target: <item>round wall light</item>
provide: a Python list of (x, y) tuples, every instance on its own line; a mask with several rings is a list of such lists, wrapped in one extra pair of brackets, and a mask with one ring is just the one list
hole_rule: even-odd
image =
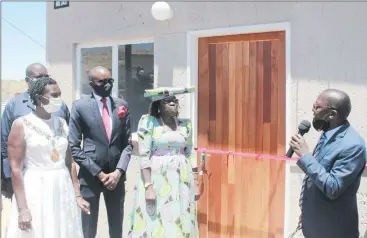
[(170, 5), (166, 2), (162, 1), (156, 1), (152, 6), (151, 11), (152, 15), (156, 20), (163, 21), (170, 20), (173, 16), (173, 10)]

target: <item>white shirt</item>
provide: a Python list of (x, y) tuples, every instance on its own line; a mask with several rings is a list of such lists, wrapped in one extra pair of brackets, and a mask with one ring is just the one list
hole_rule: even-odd
[[(106, 97), (106, 102), (109, 113), (110, 119), (110, 136), (112, 132), (112, 109), (110, 97)], [(93, 94), (97, 102), (97, 103), (100, 113), (102, 120), (103, 121), (102, 113), (103, 111), (103, 106), (102, 97), (98, 95), (94, 94)]]

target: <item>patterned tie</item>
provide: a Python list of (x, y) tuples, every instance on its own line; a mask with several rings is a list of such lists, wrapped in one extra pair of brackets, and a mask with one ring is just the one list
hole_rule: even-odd
[(110, 140), (110, 116), (106, 101), (106, 98), (102, 98), (101, 101), (103, 104), (102, 113), (102, 117), (103, 121), (107, 136), (108, 136), (108, 140)]
[[(314, 157), (316, 157), (320, 152), (326, 141), (326, 138), (325, 133), (323, 133), (314, 151)], [(304, 192), (306, 188), (306, 186), (308, 179), (308, 175), (305, 175), (302, 186), (299, 201), (299, 206), (302, 210), (303, 198)]]

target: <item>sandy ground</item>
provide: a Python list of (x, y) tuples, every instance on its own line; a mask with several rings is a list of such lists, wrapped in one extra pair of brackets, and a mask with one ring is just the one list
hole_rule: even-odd
[[(129, 214), (131, 207), (128, 205), (132, 203), (132, 194), (131, 192), (136, 180), (138, 175), (139, 169), (137, 157), (132, 157), (127, 173), (127, 178), (126, 189), (127, 191), (125, 199), (125, 214)], [(101, 196), (100, 205), (99, 219), (98, 224), (97, 234), (96, 238), (104, 238), (108, 237), (108, 227), (107, 216), (103, 196)], [(5, 237), (5, 234), (8, 214), (10, 207), (11, 203), (10, 199), (6, 199), (2, 197), (3, 204), (3, 208), (1, 216), (1, 237)]]

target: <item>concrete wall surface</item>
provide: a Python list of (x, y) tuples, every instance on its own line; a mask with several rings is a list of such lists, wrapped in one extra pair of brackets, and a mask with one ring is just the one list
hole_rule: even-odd
[[(279, 23), (288, 23), (290, 27), (290, 41), (286, 42), (290, 52), (288, 56), (289, 78), (289, 96), (287, 100), (290, 110), (287, 115), (288, 136), (296, 132), (298, 123), (302, 120), (312, 118), (312, 105), (320, 92), (327, 88), (337, 88), (346, 91), (351, 97), (353, 108), (350, 118), (351, 123), (366, 139), (367, 135), (367, 109), (365, 105), (367, 100), (367, 27), (367, 2), (270, 2), (241, 2), (224, 0), (220, 2), (205, 2), (183, 1), (170, 3), (174, 10), (173, 19), (167, 22), (160, 22), (153, 19), (150, 12), (152, 2), (71, 2), (68, 8), (54, 10), (52, 2), (48, 3), (47, 12), (47, 61), (50, 67), (50, 74), (59, 81), (66, 101), (69, 105), (75, 98), (76, 80), (75, 45), (80, 44), (110, 44), (107, 42), (115, 42), (153, 37), (154, 43), (154, 73), (157, 86), (182, 86), (190, 82), (189, 74), (187, 33), (193, 31), (220, 28)], [(293, 163), (287, 170), (288, 186), (286, 197), (286, 235), (296, 227), (299, 213), (298, 200), (303, 174)], [(361, 237), (363, 236), (367, 227), (367, 178), (363, 177), (359, 197), (359, 202)], [(306, 136), (311, 148), (317, 141), (319, 134), (313, 131)], [(184, 105), (183, 112), (189, 117), (193, 116), (184, 108), (190, 105)]]

